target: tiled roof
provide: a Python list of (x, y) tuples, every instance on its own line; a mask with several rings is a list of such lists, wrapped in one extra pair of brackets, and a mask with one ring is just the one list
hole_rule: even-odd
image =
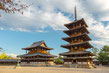
[(38, 47), (47, 49), (48, 50), (52, 50), (54, 48), (50, 48), (41, 46), (41, 44), (46, 43), (43, 41), (37, 41), (39, 42), (35, 42), (31, 45), (29, 47), (23, 48), (21, 49), (28, 50), (29, 49)]
[(85, 49), (92, 48), (94, 47), (87, 41), (85, 42), (83, 42), (72, 44), (61, 45), (61, 47), (70, 49), (72, 47), (76, 47), (83, 46)]
[(26, 57), (35, 56), (40, 55), (38, 56), (50, 57), (57, 57), (54, 55), (41, 53), (36, 53), (34, 54), (26, 54), (18, 56), (19, 57)]
[(34, 42), (33, 44), (28, 47), (25, 48), (28, 48), (35, 47), (40, 46), (42, 46), (40, 45), (44, 42), (42, 41), (37, 41), (39, 42)]
[(65, 55), (76, 55), (85, 54), (89, 54), (93, 56), (94, 54), (88, 51), (79, 51), (77, 52), (67, 52), (59, 54), (64, 56)]
[(0, 59), (0, 62), (17, 62), (19, 60), (15, 59)]

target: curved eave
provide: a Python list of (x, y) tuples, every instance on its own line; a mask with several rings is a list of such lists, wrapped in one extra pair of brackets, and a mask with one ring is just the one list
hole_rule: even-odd
[(53, 58), (34, 58), (30, 59), (21, 59), (22, 61), (25, 60), (25, 61), (28, 60), (26, 61), (33, 60), (56, 60)]
[(60, 55), (64, 56), (75, 55), (87, 55), (92, 56), (96, 56), (96, 55), (88, 51), (81, 51), (79, 52), (69, 52), (61, 53)]
[(34, 53), (36, 54), (27, 54), (17, 56), (19, 57), (31, 57), (35, 56), (48, 57), (58, 57), (54, 55), (51, 55), (50, 53), (50, 55), (38, 53)]
[(80, 26), (82, 27), (75, 28), (68, 30), (64, 30), (63, 32), (70, 36), (72, 33), (73, 32), (79, 31), (78, 30), (83, 32), (84, 33), (88, 33), (89, 35), (89, 32), (85, 26)]
[(84, 18), (81, 19), (76, 21), (66, 24), (63, 25), (66, 26), (69, 30), (69, 26), (70, 27), (73, 25), (80, 24), (78, 23), (85, 24), (86, 27), (88, 27), (87, 23), (85, 22)]
[(22, 50), (28, 50), (35, 49), (39, 47), (39, 48), (47, 50), (53, 50), (53, 48), (44, 47), (40, 46), (36, 46), (38, 47), (31, 47), (22, 48)]
[(80, 38), (82, 38), (84, 41), (88, 41), (92, 39), (89, 37), (87, 33), (82, 33), (84, 34), (74, 36), (68, 37), (61, 38), (64, 40), (68, 42), (71, 42), (71, 39)]
[(65, 45), (61, 45), (61, 47), (69, 49), (71, 49), (72, 46), (72, 48), (75, 47), (81, 47), (81, 46), (85, 48), (85, 49), (92, 48), (94, 47), (88, 42), (81, 42), (81, 43), (69, 44)]
[(93, 59), (93, 57), (67, 57), (65, 58), (61, 58), (64, 59)]

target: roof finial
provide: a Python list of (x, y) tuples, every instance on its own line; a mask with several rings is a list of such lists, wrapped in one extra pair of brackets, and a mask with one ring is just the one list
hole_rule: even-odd
[(77, 16), (76, 9), (76, 5), (74, 9), (75, 21), (77, 21)]

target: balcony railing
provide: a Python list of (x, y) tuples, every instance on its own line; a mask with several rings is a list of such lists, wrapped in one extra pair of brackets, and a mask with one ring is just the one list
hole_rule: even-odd
[(77, 36), (82, 34), (81, 31), (80, 33), (72, 34), (69, 36)]
[(36, 59), (41, 60), (56, 60), (53, 58), (22, 58), (22, 60), (38, 60)]
[(79, 56), (81, 57), (65, 57), (67, 56), (63, 57), (63, 59), (78, 59), (89, 58), (94, 58), (90, 56), (83, 57)]
[(84, 42), (86, 41), (80, 40), (75, 40), (77, 41), (71, 40), (73, 41), (69, 43), (71, 44), (80, 43)]

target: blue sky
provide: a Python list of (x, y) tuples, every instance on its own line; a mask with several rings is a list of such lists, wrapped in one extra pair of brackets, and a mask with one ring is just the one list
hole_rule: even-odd
[(19, 54), (23, 54), (27, 51), (23, 50), (20, 49), (23, 48), (24, 48), (30, 45), (34, 42), (35, 42), (39, 41), (44, 40), (48, 47), (54, 48), (54, 50), (49, 51), (53, 54), (58, 55), (59, 53), (66, 52), (67, 50), (60, 47), (60, 45), (67, 43), (65, 42), (60, 38), (67, 36), (68, 35), (66, 35), (61, 31), (54, 31), (54, 30), (50, 28), (45, 28), (50, 31), (46, 32), (26, 32), (16, 31), (2, 30), (0, 32), (1, 36), (0, 37), (0, 45), (2, 45), (1, 47), (3, 48), (6, 53), (13, 53), (19, 55)]
[(92, 39), (92, 41), (90, 43), (95, 47), (101, 48), (104, 45), (109, 45), (109, 0), (21, 0), (22, 3), (30, 4), (34, 3), (29, 8), (25, 10), (23, 15), (17, 12), (14, 14), (8, 13), (4, 13), (4, 11), (0, 11), (0, 15), (1, 13), (2, 17), (0, 17), (0, 47), (4, 48), (5, 52), (9, 54), (10, 55), (16, 55), (23, 54), (26, 52), (20, 49), (30, 45), (34, 42), (42, 40), (46, 40), (45, 41), (49, 48), (50, 47), (54, 48), (54, 49), (51, 53), (56, 55), (62, 52), (66, 52), (67, 50), (63, 48), (60, 47), (60, 45), (65, 44), (67, 43), (60, 38), (68, 36), (61, 31), (66, 30), (66, 29), (64, 26), (64, 24), (72, 22), (74, 18), (74, 8), (76, 5), (77, 9), (77, 13), (78, 19), (84, 18), (89, 27), (88, 28), (89, 32), (90, 30), (90, 35), (89, 35)]

